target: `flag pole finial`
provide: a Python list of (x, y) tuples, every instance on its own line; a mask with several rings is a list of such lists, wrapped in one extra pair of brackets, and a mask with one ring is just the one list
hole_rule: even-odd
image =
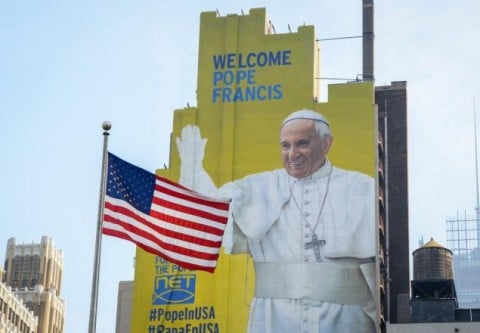
[(107, 132), (111, 129), (111, 123), (108, 121), (104, 121), (102, 124), (102, 129)]

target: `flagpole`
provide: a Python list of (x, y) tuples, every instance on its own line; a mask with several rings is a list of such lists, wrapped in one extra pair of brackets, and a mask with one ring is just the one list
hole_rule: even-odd
[(95, 333), (96, 329), (97, 310), (99, 277), (101, 253), (102, 229), (102, 224), (104, 211), (104, 207), (107, 170), (108, 156), (108, 141), (109, 131), (111, 128), (111, 123), (105, 120), (102, 124), (104, 140), (103, 145), (102, 166), (100, 190), (98, 215), (94, 259), (94, 263), (91, 295), (90, 312), (88, 333)]

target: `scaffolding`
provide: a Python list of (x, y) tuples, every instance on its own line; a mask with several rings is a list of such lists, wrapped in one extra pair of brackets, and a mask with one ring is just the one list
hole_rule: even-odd
[(465, 211), (462, 217), (457, 211), (456, 217), (447, 218), (446, 221), (448, 247), (453, 254), (454, 278), (459, 307), (462, 308), (480, 308), (480, 248), (479, 244), (480, 240), (479, 233), (480, 232), (478, 214), (474, 217), (468, 216)]

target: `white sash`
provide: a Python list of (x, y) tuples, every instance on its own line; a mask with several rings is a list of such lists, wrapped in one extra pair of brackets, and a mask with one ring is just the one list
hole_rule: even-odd
[(359, 267), (372, 265), (374, 270), (374, 263), (370, 263), (359, 265), (352, 264), (316, 263), (272, 262), (255, 262), (256, 278), (255, 297), (262, 298), (310, 299), (339, 304), (366, 306), (369, 301), (373, 301), (369, 288), (362, 272), (367, 267)]

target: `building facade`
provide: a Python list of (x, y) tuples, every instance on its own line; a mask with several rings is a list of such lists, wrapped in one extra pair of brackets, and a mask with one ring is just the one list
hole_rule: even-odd
[(379, 146), (380, 218), (380, 232), (381, 254), (384, 260), (381, 279), (385, 290), (385, 299), (381, 300), (385, 321), (393, 323), (397, 323), (398, 304), (401, 300), (401, 296), (409, 293), (410, 288), (409, 265), (409, 259), (410, 253), (409, 249), (408, 206), (408, 167), (407, 124), (407, 85), (405, 81), (395, 81), (388, 85), (375, 87), (375, 102), (378, 108), (378, 124), (380, 141)]
[(63, 267), (63, 254), (61, 250), (56, 249), (52, 238), (43, 236), (40, 244), (16, 244), (15, 238), (8, 239), (5, 263), (5, 283), (13, 288), (25, 288), (32, 289), (37, 285), (41, 285), (44, 289), (49, 290), (54, 289), (57, 296), (60, 296)]
[(118, 288), (117, 306), (116, 321), (116, 333), (130, 333), (131, 321), (131, 315), (133, 292), (133, 281), (120, 281)]
[(38, 325), (38, 317), (26, 306), (22, 300), (18, 299), (12, 290), (12, 288), (0, 282), (0, 333), (14, 332), (21, 333), (36, 333)]
[(479, 218), (476, 216), (468, 216), (466, 212), (452, 217), (448, 217), (446, 222), (447, 232), (447, 240), (449, 248), (452, 250), (454, 257), (454, 265), (455, 285), (460, 308), (480, 308), (480, 259)]
[(6, 285), (11, 287), (14, 294), (20, 300), (38, 317), (38, 333), (64, 333), (65, 303), (60, 297), (63, 268), (63, 254), (61, 250), (56, 249), (52, 238), (43, 236), (39, 244), (17, 244), (15, 238), (8, 239), (6, 254), (3, 280)]

